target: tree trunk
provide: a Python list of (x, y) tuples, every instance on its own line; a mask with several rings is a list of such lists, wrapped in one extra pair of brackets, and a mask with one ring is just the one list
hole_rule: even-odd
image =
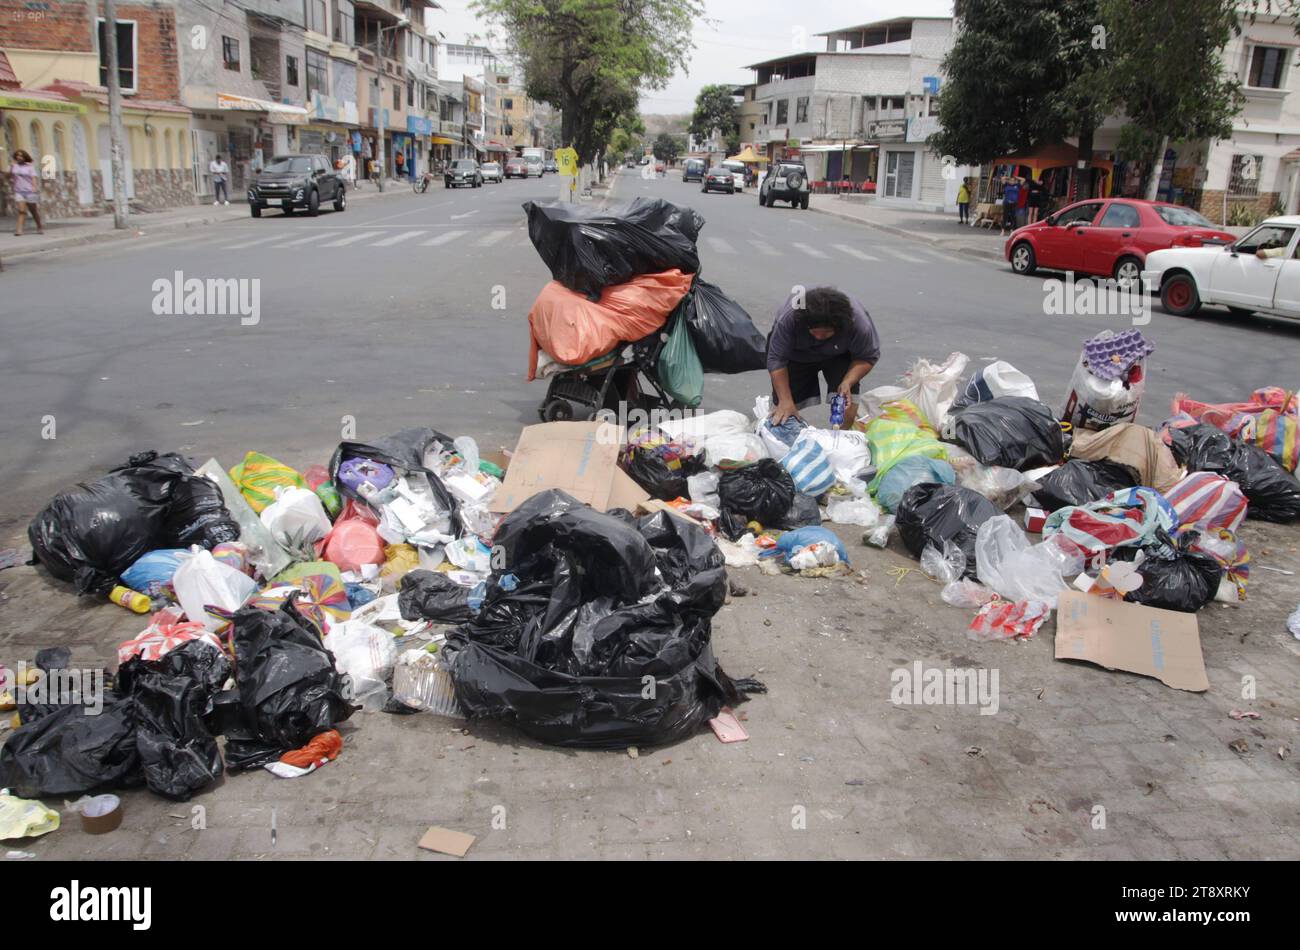
[(1079, 179), (1080, 186), (1076, 196), (1079, 200), (1093, 198), (1091, 166), (1095, 128), (1089, 125), (1079, 131), (1079, 157), (1085, 164), (1082, 169), (1076, 169)]
[(1152, 161), (1147, 184), (1145, 198), (1150, 201), (1155, 201), (1158, 195), (1164, 156), (1169, 144), (1169, 136), (1164, 136), (1158, 149)]

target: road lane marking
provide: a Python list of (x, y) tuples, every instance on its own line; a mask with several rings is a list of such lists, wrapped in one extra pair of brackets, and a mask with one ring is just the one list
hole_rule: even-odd
[(709, 244), (712, 248), (720, 253), (727, 254), (736, 254), (735, 249), (727, 242), (721, 238), (715, 236), (711, 236), (707, 238)]
[(451, 241), (467, 233), (465, 230), (455, 230), (444, 233), (421, 243), (421, 246), (437, 246)]
[(478, 209), (475, 209), (461, 214), (451, 215), (450, 217), (452, 220), (463, 219), (478, 213)]
[(816, 258), (825, 258), (828, 256), (825, 253), (807, 244), (799, 242), (792, 242), (791, 246), (800, 250), (806, 254)]
[(375, 242), (368, 246), (379, 247), (388, 247), (413, 238), (420, 237), (428, 232), (424, 230), (414, 230), (398, 234), (380, 241)]
[(886, 246), (881, 246), (879, 249), (900, 259), (910, 263), (925, 264), (930, 262), (926, 259)]
[(339, 247), (348, 245), (353, 243), (383, 235), (386, 232), (380, 231), (364, 231), (337, 240), (326, 243), (323, 247)]
[(779, 256), (779, 252), (766, 243), (761, 241), (751, 239), (749, 243), (761, 253), (768, 256)]
[(274, 248), (287, 248), (310, 243), (325, 238), (331, 238), (337, 236), (338, 232), (334, 231), (323, 231), (321, 232), (312, 234), (290, 241), (279, 244), (273, 245)]
[(226, 246), (221, 249), (225, 250), (237, 250), (265, 243), (283, 238), (283, 234), (268, 236), (254, 239), (244, 243)]
[(486, 234), (476, 242), (476, 246), (488, 246), (496, 243), (506, 237), (511, 233), (509, 229), (493, 231)]
[(865, 261), (875, 262), (880, 259), (857, 248), (843, 244), (836, 244), (832, 246), (836, 249)]

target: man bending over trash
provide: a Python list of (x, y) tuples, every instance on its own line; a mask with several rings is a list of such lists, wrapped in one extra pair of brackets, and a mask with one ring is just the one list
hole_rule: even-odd
[(779, 311), (767, 341), (767, 364), (773, 387), (771, 421), (778, 426), (791, 417), (800, 418), (799, 411), (822, 402), (823, 398), (819, 375), (826, 380), (826, 402), (837, 394), (845, 396), (848, 402), (843, 427), (851, 426), (856, 416), (860, 381), (872, 370), (880, 355), (879, 337), (871, 317), (859, 301), (832, 287), (796, 288)]

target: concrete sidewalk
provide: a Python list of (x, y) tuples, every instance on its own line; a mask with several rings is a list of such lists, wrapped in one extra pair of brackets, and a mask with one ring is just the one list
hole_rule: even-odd
[[(136, 238), (189, 228), (205, 226), (249, 217), (247, 202), (241, 197), (227, 205), (216, 206), (206, 203), (157, 211), (133, 212), (128, 216), (127, 228), (120, 230), (114, 228), (111, 210), (99, 215), (87, 217), (60, 218), (45, 222), (45, 234), (38, 234), (30, 219), (26, 220), (22, 237), (14, 235), (15, 217), (0, 217), (0, 263), (45, 252), (87, 244)], [(382, 193), (370, 182), (349, 190), (347, 196), (350, 203), (381, 197), (412, 193), (409, 181), (388, 180)]]
[(946, 250), (999, 261), (1004, 260), (1004, 239), (998, 230), (959, 225), (955, 214), (883, 208), (875, 198), (846, 198), (830, 195), (813, 195), (810, 199), (810, 209), (932, 245)]

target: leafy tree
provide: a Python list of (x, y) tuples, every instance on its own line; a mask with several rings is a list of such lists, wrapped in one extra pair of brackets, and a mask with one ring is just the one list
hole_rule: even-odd
[(673, 164), (683, 151), (682, 141), (675, 135), (665, 132), (659, 134), (654, 141), (652, 149), (656, 158), (668, 164)]
[(715, 130), (726, 140), (728, 149), (733, 153), (739, 148), (739, 111), (729, 85), (712, 84), (702, 87), (696, 98), (695, 109), (688, 129), (691, 134), (701, 139), (709, 138)]

